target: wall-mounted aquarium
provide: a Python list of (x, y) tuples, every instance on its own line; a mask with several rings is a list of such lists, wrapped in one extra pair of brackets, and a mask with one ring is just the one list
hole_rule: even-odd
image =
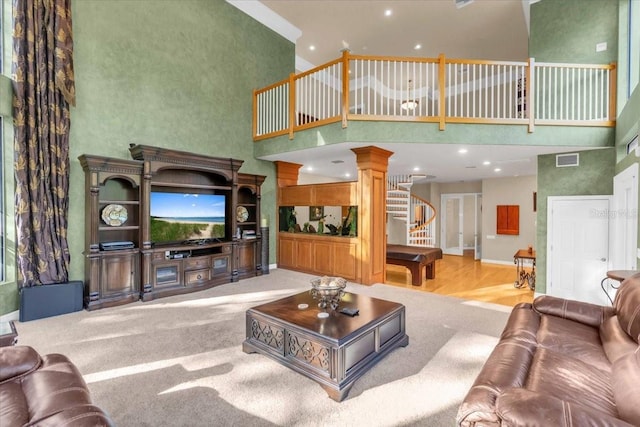
[(357, 206), (281, 206), (279, 209), (279, 231), (284, 232), (318, 234), (340, 236), (357, 237)]

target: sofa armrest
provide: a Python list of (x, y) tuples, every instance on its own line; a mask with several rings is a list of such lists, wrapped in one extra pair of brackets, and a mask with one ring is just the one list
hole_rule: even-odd
[(38, 353), (32, 347), (26, 346), (8, 346), (4, 347), (0, 347), (0, 384), (14, 380), (35, 370), (41, 365), (42, 361)]
[(534, 344), (511, 338), (501, 340), (496, 346), (481, 370), (473, 385), (467, 394), (459, 408), (456, 419), (458, 425), (462, 427), (469, 427), (478, 425), (489, 426), (501, 426), (499, 417), (496, 413), (495, 406), (496, 398), (506, 390), (516, 387), (523, 387), (535, 352)]
[(516, 388), (505, 391), (496, 399), (496, 413), (501, 420), (501, 425), (521, 425), (545, 427), (551, 426), (564, 427), (580, 426), (603, 427), (633, 427), (631, 424), (607, 414), (590, 409), (561, 399), (520, 388)]
[(612, 308), (584, 302), (559, 298), (547, 295), (543, 295), (535, 299), (533, 303), (534, 310), (541, 314), (550, 315), (574, 321), (594, 327), (599, 328), (605, 319), (615, 314)]

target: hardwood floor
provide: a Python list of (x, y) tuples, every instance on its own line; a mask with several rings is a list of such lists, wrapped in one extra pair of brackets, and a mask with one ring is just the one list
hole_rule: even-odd
[(442, 260), (436, 261), (436, 278), (427, 280), (423, 277), (421, 286), (412, 286), (411, 281), (411, 273), (405, 267), (387, 264), (387, 284), (462, 298), (511, 306), (521, 302), (532, 302), (534, 292), (527, 287), (523, 288), (515, 288), (514, 284), (516, 277), (516, 265), (511, 266), (485, 263), (473, 260), (473, 256), (464, 256), (444, 255)]

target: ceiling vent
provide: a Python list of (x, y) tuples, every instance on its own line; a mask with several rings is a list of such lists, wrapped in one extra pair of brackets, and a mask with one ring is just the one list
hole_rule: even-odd
[(454, 0), (456, 8), (460, 9), (461, 8), (473, 2), (475, 0)]
[(570, 167), (579, 166), (579, 153), (571, 153), (569, 154), (562, 154), (556, 155), (556, 167)]

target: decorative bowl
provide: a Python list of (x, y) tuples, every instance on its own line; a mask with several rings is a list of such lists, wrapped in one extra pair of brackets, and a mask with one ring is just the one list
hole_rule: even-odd
[(337, 309), (338, 306), (341, 299), (344, 294), (344, 288), (346, 287), (347, 281), (340, 277), (333, 277), (325, 276), (311, 280), (312, 288), (310, 292), (312, 297), (318, 301), (318, 307), (324, 309), (329, 307), (333, 310)]

